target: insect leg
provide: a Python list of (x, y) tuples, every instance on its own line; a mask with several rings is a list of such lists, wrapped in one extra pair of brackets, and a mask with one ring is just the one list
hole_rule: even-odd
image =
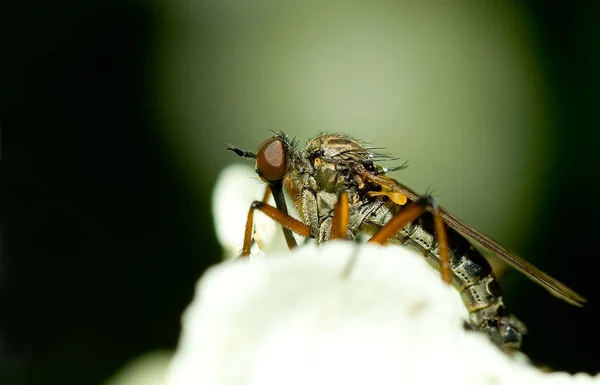
[[(263, 203), (267, 203), (271, 195), (271, 190), (268, 185), (267, 185), (265, 189), (265, 193), (264, 193), (262, 201)], [(251, 247), (256, 243), (258, 244), (259, 248), (263, 249), (262, 248), (262, 246), (260, 244), (259, 240), (258, 240), (253, 237), (251, 240)]]
[[(290, 237), (286, 236), (286, 240), (290, 249), (294, 248), (297, 244), (290, 231), (292, 231), (302, 236), (307, 237), (310, 235), (308, 226), (287, 214), (287, 210), (283, 211), (268, 204), (263, 201), (254, 201), (251, 205), (248, 214), (241, 257), (249, 257), (252, 240), (253, 222), (254, 211), (257, 209), (261, 211), (279, 224), (284, 228), (284, 234), (285, 236), (288, 232)], [(275, 198), (276, 202), (279, 206), (278, 197), (278, 192), (282, 193), (271, 185), (271, 191)], [(268, 193), (265, 193), (265, 197), (267, 197)], [(281, 193), (281, 199), (283, 199), (283, 195)]]
[(262, 201), (263, 203), (267, 203), (269, 199), (271, 192), (271, 190), (267, 184), (265, 191)]
[(368, 241), (373, 243), (384, 244), (405, 226), (419, 217), (428, 209), (432, 211), (435, 229), (435, 233), (439, 247), (440, 259), (440, 267), (442, 279), (445, 283), (450, 284), (451, 280), (451, 271), (449, 261), (449, 248), (447, 238), (446, 230), (439, 207), (433, 198), (427, 196), (419, 199), (411, 203), (403, 208), (393, 216), (391, 220), (378, 230)]
[[(268, 186), (272, 193), (276, 204), (277, 209), (286, 216), (289, 216), (285, 199), (283, 192), (283, 185), (280, 181), (279, 183), (272, 183), (268, 185)], [(289, 249), (293, 249), (298, 245), (291, 230), (283, 226), (281, 228), (285, 238), (287, 244)]]
[(338, 194), (338, 198), (336, 203), (332, 220), (331, 236), (330, 239), (347, 239), (348, 228), (349, 220), (349, 201), (348, 194), (345, 190), (341, 190)]

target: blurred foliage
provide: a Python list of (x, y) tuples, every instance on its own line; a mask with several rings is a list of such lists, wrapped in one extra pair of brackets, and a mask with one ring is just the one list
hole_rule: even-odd
[(253, 150), (274, 130), (284, 129), (304, 140), (322, 130), (346, 131), (411, 161), (409, 169), (393, 175), (420, 191), (432, 186), (444, 205), (587, 296), (591, 303), (584, 309), (572, 309), (511, 272), (505, 278), (506, 304), (531, 328), (523, 349), (535, 360), (561, 370), (600, 371), (595, 347), (600, 343), (594, 315), (599, 299), (595, 273), (600, 265), (593, 242), (598, 231), (597, 175), (600, 137), (596, 101), (600, 99), (600, 32), (596, 18), (598, 7), (530, 1), (481, 6), (440, 4), (427, 7), (352, 3), (331, 5), (224, 1), (85, 1), (11, 3), (0, 11), (0, 106), (2, 193), (0, 275), (0, 378), (2, 384), (100, 384), (132, 357), (148, 351), (175, 347), (181, 312), (192, 296), (194, 283), (206, 267), (220, 259), (210, 216), (210, 191), (220, 168), (238, 159), (221, 149), (223, 140)]

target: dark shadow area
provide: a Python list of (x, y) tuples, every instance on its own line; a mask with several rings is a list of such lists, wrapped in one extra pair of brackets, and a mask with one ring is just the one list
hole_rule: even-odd
[(152, 77), (153, 38), (159, 31), (159, 10), (154, 2), (111, 1), (13, 3), (11, 10), (1, 12), (2, 46), (0, 105), (0, 123), (2, 131), (1, 180), (0, 331), (0, 384), (93, 384), (100, 383), (136, 354), (160, 348), (173, 348), (177, 342), (180, 314), (192, 297), (194, 284), (203, 270), (219, 256), (209, 212), (209, 197), (192, 196), (191, 183), (172, 160), (160, 137), (161, 129), (154, 104), (157, 80)]
[(581, 293), (589, 301), (583, 309), (575, 308), (546, 294), (543, 290), (528, 284), (532, 292), (516, 293), (507, 301), (519, 303), (520, 307), (512, 310), (528, 324), (530, 331), (524, 342), (523, 350), (537, 362), (559, 370), (600, 372), (600, 333), (596, 326), (600, 309), (600, 290), (598, 273), (600, 269), (600, 251), (596, 244), (600, 233), (600, 206), (596, 204), (600, 191), (600, 183), (597, 178), (600, 166), (600, 118), (597, 112), (600, 96), (600, 26), (595, 20), (600, 8), (596, 3), (569, 5), (539, 1), (531, 1), (521, 9), (534, 25), (540, 58), (548, 78), (549, 95), (558, 141), (554, 163), (546, 165), (551, 172), (546, 185), (545, 209), (538, 213), (533, 235), (523, 253), (532, 260), (543, 261), (545, 270)]

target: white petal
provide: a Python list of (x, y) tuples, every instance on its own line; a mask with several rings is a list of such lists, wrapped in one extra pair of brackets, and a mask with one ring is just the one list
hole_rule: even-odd
[[(225, 258), (237, 257), (242, 246), (247, 215), (251, 204), (254, 200), (262, 200), (266, 186), (257, 177), (252, 167), (239, 164), (235, 164), (224, 169), (219, 176), (213, 192), (213, 214), (217, 237), (219, 241), (225, 250)], [(261, 241), (268, 243), (275, 233), (277, 226), (273, 221), (258, 212), (255, 216), (255, 228)]]
[[(426, 263), (421, 256), (401, 247), (358, 245), (350, 242), (334, 241), (320, 247), (306, 246), (277, 258), (227, 262), (208, 271), (198, 284), (195, 299), (184, 314), (182, 335), (167, 381), (167, 385), (324, 384), (446, 384), (571, 383), (600, 383), (599, 379), (588, 376), (575, 377), (561, 373), (547, 374), (517, 361), (502, 353), (481, 333), (464, 331), (465, 309), (456, 291), (442, 284), (440, 277)], [(354, 256), (356, 261), (347, 279), (339, 277)]]
[[(213, 214), (217, 236), (219, 241), (225, 250), (225, 259), (238, 257), (242, 245), (249, 207), (254, 200), (262, 200), (267, 186), (258, 179), (252, 167), (241, 164), (234, 164), (224, 169), (219, 176), (213, 192)], [(255, 243), (252, 249), (252, 257), (261, 255), (260, 251), (272, 254), (289, 250), (279, 226), (276, 222), (257, 210), (254, 215), (254, 235)], [(292, 202), (286, 194), (287, 207), (290, 214), (297, 218), (298, 216)], [(274, 205), (274, 201), (272, 195), (267, 203)], [(299, 243), (303, 242), (302, 238), (298, 237)]]

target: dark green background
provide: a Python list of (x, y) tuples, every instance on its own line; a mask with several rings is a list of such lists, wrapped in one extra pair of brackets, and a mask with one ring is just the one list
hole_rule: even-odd
[[(2, 132), (1, 174), (0, 335), (0, 384), (98, 384), (113, 374), (125, 361), (143, 352), (175, 346), (180, 314), (192, 296), (194, 283), (203, 270), (220, 257), (210, 215), (210, 192), (218, 170), (192, 176), (188, 167), (176, 160), (163, 139), (165, 124), (155, 94), (161, 92), (160, 79), (156, 79), (157, 47), (163, 36), (165, 2), (123, 1), (33, 1), (0, 10), (0, 128)], [(598, 5), (562, 5), (531, 1), (519, 2), (517, 9), (527, 15), (536, 34), (537, 49), (554, 94), (550, 97), (559, 121), (554, 125), (561, 149), (548, 167), (551, 171), (532, 236), (521, 253), (533, 261), (544, 259), (544, 266), (587, 297), (591, 303), (582, 310), (573, 308), (534, 288), (536, 301), (521, 301), (517, 290), (508, 290), (506, 301), (521, 319), (526, 319), (530, 330), (523, 349), (536, 361), (561, 370), (598, 372), (600, 368), (598, 316), (600, 257), (599, 217), (600, 117), (597, 104), (600, 99), (600, 28), (596, 19)], [(209, 127), (198, 127), (212, 137)]]

